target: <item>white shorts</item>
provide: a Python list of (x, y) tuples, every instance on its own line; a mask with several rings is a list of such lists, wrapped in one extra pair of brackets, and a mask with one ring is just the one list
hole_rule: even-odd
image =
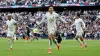
[(14, 32), (12, 31), (8, 31), (7, 34), (7, 38), (8, 36), (14, 39)]
[(83, 31), (77, 31), (76, 35), (81, 36), (83, 36)]
[(55, 28), (52, 28), (48, 29), (48, 34), (50, 35), (51, 34), (55, 34), (56, 29)]

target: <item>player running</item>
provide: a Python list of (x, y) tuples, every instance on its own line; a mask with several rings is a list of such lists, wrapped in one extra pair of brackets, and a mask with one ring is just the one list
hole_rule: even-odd
[(33, 40), (36, 39), (38, 40), (38, 28), (34, 27), (33, 30), (34, 35)]
[(62, 36), (61, 32), (57, 31), (56, 32), (55, 36), (57, 37), (56, 40), (57, 38), (58, 45), (60, 45), (62, 41)]
[(25, 38), (25, 42), (29, 42), (28, 41), (30, 37), (30, 29), (28, 25), (29, 24), (25, 24), (24, 28), (25, 26), (25, 33), (26, 37)]
[(58, 17), (60, 16), (55, 12), (54, 11), (53, 7), (49, 7), (48, 11), (41, 21), (42, 22), (37, 22), (38, 25), (45, 21), (46, 18), (47, 22), (47, 26), (49, 38), (49, 48), (48, 53), (51, 53), (52, 51), (52, 39), (53, 41), (57, 46), (59, 51), (60, 48), (60, 44), (59, 46), (56, 39), (55, 40), (55, 35), (54, 35), (57, 29), (56, 24), (57, 19), (59, 19), (65, 23), (68, 23), (64, 20), (63, 19), (62, 17)]
[[(75, 25), (76, 26), (76, 31), (77, 31), (75, 38), (80, 43), (80, 47), (82, 47), (83, 45), (85, 46), (85, 50), (87, 48), (87, 45), (83, 37), (84, 31), (85, 30), (85, 24), (82, 19), (80, 18), (80, 14), (78, 12), (76, 18), (75, 18), (75, 23), (72, 26), (74, 26)], [(80, 41), (80, 40), (82, 40)], [(81, 42), (82, 41), (82, 43)], [(83, 44), (82, 44), (83, 43)]]
[[(10, 46), (10, 50), (14, 50), (12, 48), (12, 43), (13, 41), (14, 43), (14, 33), (15, 35), (18, 29), (18, 26), (15, 20), (13, 19), (12, 18), (11, 14), (8, 15), (8, 20), (6, 21), (6, 25), (5, 30), (7, 30), (8, 45)], [(12, 42), (10, 41), (12, 40)]]
[(32, 43), (33, 40), (33, 33), (32, 28), (30, 32), (29, 35), (30, 33), (30, 39)]

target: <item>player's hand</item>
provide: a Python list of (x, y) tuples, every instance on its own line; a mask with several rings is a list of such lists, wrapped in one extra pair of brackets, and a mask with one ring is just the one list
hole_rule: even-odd
[(72, 28), (74, 26), (73, 23), (70, 27)]
[(64, 23), (67, 24), (68, 24), (68, 22)]
[(85, 30), (85, 28), (82, 29)]
[(73, 19), (76, 19), (76, 16), (74, 16)]
[(85, 28), (82, 26), (83, 31), (85, 31)]
[(38, 26), (40, 24), (37, 20), (36, 23)]
[(68, 20), (67, 24), (71, 24), (70, 20), (69, 22)]
[(74, 28), (70, 27), (71, 30)]
[(18, 32), (16, 31), (13, 33), (16, 34)]

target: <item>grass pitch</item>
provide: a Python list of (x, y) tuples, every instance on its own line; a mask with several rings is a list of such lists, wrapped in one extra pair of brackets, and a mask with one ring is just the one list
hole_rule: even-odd
[(52, 47), (54, 49), (51, 51), (54, 51), (50, 54), (48, 54), (48, 48), (49, 44), (48, 46), (48, 40), (47, 39), (43, 39), (39, 40), (40, 41), (35, 40), (32, 42), (28, 41), (27, 43), (23, 40), (20, 39), (18, 40), (14, 43), (13, 44), (13, 50), (11, 51), (9, 50), (8, 41), (7, 43), (7, 38), (0, 38), (0, 56), (100, 56), (100, 40), (88, 40), (86, 41), (88, 45), (88, 49), (86, 50), (84, 50), (84, 47), (82, 48), (79, 47), (79, 43), (77, 41), (73, 40), (63, 40), (61, 44), (61, 50), (59, 51), (58, 52), (57, 47), (54, 43)]

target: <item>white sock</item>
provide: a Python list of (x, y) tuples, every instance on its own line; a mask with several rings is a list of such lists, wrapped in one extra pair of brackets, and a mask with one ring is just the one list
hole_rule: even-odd
[(86, 44), (85, 40), (84, 39), (83, 42), (82, 40), (84, 47)]
[(49, 49), (53, 48), (52, 47), (52, 40), (50, 38), (49, 43)]
[(80, 39), (79, 37), (77, 41), (80, 43), (82, 43)]
[(10, 47), (11, 49), (12, 47), (11, 39), (8, 39), (8, 44)]
[(16, 41), (16, 33), (14, 36), (14, 41)]
[(30, 38), (31, 41), (33, 41), (33, 38)]

